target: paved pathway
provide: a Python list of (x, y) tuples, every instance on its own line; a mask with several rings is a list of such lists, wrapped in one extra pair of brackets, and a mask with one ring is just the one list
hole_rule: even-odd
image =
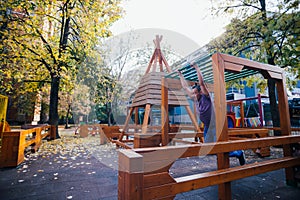
[[(99, 136), (84, 138), (80, 138), (74, 137), (73, 131), (64, 132), (61, 139), (44, 143), (36, 154), (28, 154), (26, 161), (16, 168), (8, 168), (0, 169), (0, 200), (19, 200), (37, 200), (41, 199), (46, 200), (64, 200), (66, 199), (85, 200), (111, 200), (118, 199), (117, 194), (118, 185), (117, 156), (117, 151), (113, 145), (109, 144), (103, 145), (99, 145)], [(298, 188), (287, 186), (284, 181), (284, 170), (278, 170), (272, 172), (259, 175), (232, 182), (232, 197), (237, 200), (276, 199), (293, 200), (300, 199), (300, 189)], [(211, 200), (218, 199), (217, 185), (177, 195), (175, 199), (204, 199)], [(182, 163), (175, 163), (171, 170), (174, 174), (187, 170), (178, 168), (181, 166), (186, 166), (184, 162), (194, 163), (191, 170), (200, 163), (197, 160), (183, 160)], [(215, 159), (211, 157), (207, 159)]]

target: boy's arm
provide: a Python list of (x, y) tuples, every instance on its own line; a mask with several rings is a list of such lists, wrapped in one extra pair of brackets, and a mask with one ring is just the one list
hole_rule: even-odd
[(194, 67), (197, 73), (197, 75), (200, 87), (203, 94), (208, 95), (209, 95), (208, 89), (207, 89), (205, 84), (204, 83), (202, 74), (200, 70), (200, 69), (197, 64), (192, 64), (192, 67)]
[(181, 72), (179, 70), (177, 71), (180, 78), (180, 81), (182, 86), (188, 95), (189, 97), (193, 99), (194, 97), (193, 91), (192, 90), (188, 85), (183, 76)]

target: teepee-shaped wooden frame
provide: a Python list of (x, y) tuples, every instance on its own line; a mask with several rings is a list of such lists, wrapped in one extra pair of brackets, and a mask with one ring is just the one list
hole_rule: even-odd
[[(162, 90), (167, 89), (162, 85), (162, 81), (166, 73), (163, 68), (163, 63), (165, 67), (167, 72), (170, 74), (171, 70), (168, 64), (161, 51), (160, 47), (160, 43), (163, 37), (156, 35), (156, 39), (153, 41), (155, 45), (155, 49), (150, 61), (148, 67), (144, 76), (143, 77), (137, 90), (125, 122), (123, 131), (127, 133), (129, 126), (129, 122), (133, 113), (135, 113), (134, 118), (135, 127), (138, 127), (138, 108), (144, 108), (144, 115), (143, 122), (141, 128), (142, 134), (147, 132), (149, 127), (149, 119), (151, 111), (151, 107), (155, 105), (160, 107), (160, 109), (164, 109), (161, 107), (163, 98), (162, 95)], [(167, 88), (168, 90), (168, 106), (184, 106), (192, 121), (194, 126), (195, 131), (200, 131), (196, 118), (191, 110), (185, 94), (181, 89), (181, 84), (177, 79), (176, 89), (171, 87)], [(169, 125), (168, 113), (161, 113), (162, 124), (166, 123), (162, 121), (168, 120), (167, 124)], [(159, 72), (156, 71), (157, 63), (159, 64)], [(157, 126), (156, 128), (161, 129), (161, 126)], [(164, 128), (164, 132), (169, 130)], [(177, 86), (180, 85), (180, 87)]]

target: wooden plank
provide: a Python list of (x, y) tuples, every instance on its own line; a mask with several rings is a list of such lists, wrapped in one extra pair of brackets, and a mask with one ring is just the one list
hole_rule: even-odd
[(170, 89), (174, 89), (178, 90), (182, 89), (182, 86), (179, 79), (165, 78), (165, 79), (168, 84), (168, 88)]
[(244, 66), (242, 65), (229, 62), (224, 62), (224, 66), (226, 70), (232, 71), (237, 72), (235, 73), (241, 72)]
[(161, 140), (162, 139), (161, 134), (156, 134), (150, 135), (146, 133), (136, 133), (134, 136), (134, 148), (139, 148), (152, 147), (156, 147), (160, 146)]
[(260, 174), (276, 170), (283, 168), (295, 166), (300, 165), (300, 158), (296, 157), (287, 157), (285, 158), (281, 158), (264, 161), (258, 163), (254, 163), (236, 167), (198, 174), (183, 177), (175, 178), (176, 183), (171, 183), (158, 186), (149, 187), (144, 189), (143, 194), (143, 199), (158, 199), (158, 197), (163, 198), (164, 196), (175, 195), (179, 193), (185, 192), (211, 186), (213, 185), (220, 184), (236, 180), (243, 178)]
[(159, 89), (160, 90), (156, 89), (149, 89), (147, 90), (141, 91), (138, 93), (136, 93), (134, 100), (138, 98), (143, 97), (143, 96), (148, 94), (157, 95), (161, 95), (161, 90)]
[(147, 85), (152, 85), (150, 84), (155, 85), (160, 85), (161, 81), (161, 79), (151, 79), (146, 82), (141, 83), (139, 86), (140, 87), (138, 88), (143, 87)]
[(133, 144), (133, 140), (129, 140), (125, 141), (126, 140), (118, 141), (120, 140), (116, 140), (112, 142), (114, 143), (118, 146), (122, 147), (126, 149), (132, 149), (133, 147), (133, 145), (131, 146), (125, 143), (127, 143), (132, 142)]
[(268, 134), (269, 130), (267, 129), (259, 129), (243, 128), (231, 128), (229, 129), (228, 130), (228, 134), (229, 136), (244, 135), (256, 135), (254, 134), (263, 135)]
[[(161, 95), (161, 88), (147, 88), (149, 89), (141, 90), (135, 94), (135, 99), (147, 94)], [(183, 91), (179, 90), (167, 90), (170, 92), (169, 96), (181, 96), (186, 97), (186, 95)]]
[[(151, 100), (149, 99), (154, 100), (161, 100), (162, 96), (160, 90), (160, 94), (146, 93), (141, 96), (134, 99), (133, 102), (133, 103), (143, 100)], [(172, 94), (174, 95), (168, 95), (169, 99), (175, 101), (187, 101), (187, 98), (184, 96), (177, 95), (179, 96)]]
[[(141, 106), (145, 106), (146, 104), (155, 105), (161, 105), (161, 100), (145, 99), (147, 100), (139, 101), (141, 102), (136, 102), (132, 103), (131, 107)], [(178, 105), (179, 107), (179, 105), (183, 106), (187, 106), (190, 104), (186, 101), (181, 101), (169, 100), (168, 104), (171, 105), (176, 105), (174, 106)]]
[(160, 85), (156, 85), (148, 84), (150, 85), (146, 85), (142, 87), (138, 87), (137, 91), (136, 89), (136, 94), (144, 91), (152, 89), (153, 90), (160, 90), (161, 85), (160, 87)]
[(200, 144), (197, 142), (187, 141), (185, 140), (174, 138), (173, 137), (172, 142), (187, 144)]
[(12, 132), (3, 132), (1, 149), (0, 166), (3, 167), (14, 167), (18, 165), (18, 163), (20, 160), (18, 152), (20, 140), (20, 132), (14, 132), (10, 131)]
[(270, 78), (277, 79), (281, 80), (282, 78), (282, 73), (275, 72), (269, 71), (267, 71), (267, 72), (270, 77)]
[(258, 70), (262, 70), (269, 71), (282, 74), (283, 73), (283, 69), (276, 67), (272, 65), (261, 63), (255, 61), (251, 61), (251, 60), (238, 57), (226, 54), (215, 53), (220, 55), (224, 61), (229, 62), (246, 66), (246, 67)]
[[(168, 133), (168, 134), (170, 138), (171, 139), (176, 138), (180, 139), (187, 138), (192, 138), (198, 136), (203, 136), (203, 132), (184, 133), (179, 132), (176, 132), (172, 133)], [(135, 138), (148, 139), (146, 138), (156, 137), (160, 138), (161, 137), (161, 133), (134, 133)]]
[(147, 175), (144, 175), (144, 186), (145, 188), (155, 186), (159, 186), (165, 184), (171, 183), (175, 183), (175, 181), (173, 177), (172, 178), (168, 172), (162, 172), (160, 173), (151, 174)]
[[(167, 146), (163, 148), (158, 148), (160, 147), (134, 149), (135, 152), (143, 156), (145, 165), (151, 170), (153, 164), (156, 167), (160, 165), (163, 167), (165, 166), (165, 162), (173, 162), (177, 159), (180, 158), (196, 156), (204, 156), (210, 154), (214, 154), (228, 152), (236, 150), (241, 150), (259, 148), (287, 144), (291, 144), (300, 142), (300, 136), (278, 136), (274, 137), (268, 137), (262, 138), (248, 139), (236, 141), (230, 141), (214, 143), (207, 143), (191, 145)], [(148, 153), (151, 152), (151, 154)]]

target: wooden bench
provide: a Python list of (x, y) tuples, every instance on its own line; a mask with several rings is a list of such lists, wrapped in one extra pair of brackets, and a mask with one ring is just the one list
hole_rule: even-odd
[[(229, 141), (178, 146), (168, 146), (151, 148), (123, 149), (119, 151), (119, 161), (118, 198), (126, 200), (168, 199), (173, 199), (177, 194), (215, 185), (226, 185), (226, 194), (219, 190), (219, 199), (231, 199), (231, 190), (230, 182), (239, 179), (284, 168), (286, 172), (286, 183), (295, 185), (297, 181), (295, 178), (294, 167), (300, 166), (300, 157), (293, 156), (291, 150), (294, 145), (300, 143), (300, 136), (290, 136), (283, 136), (259, 138)], [(169, 174), (169, 170), (176, 160), (181, 158), (197, 156), (203, 156), (211, 154), (216, 154), (221, 157), (228, 159), (228, 152), (241, 149), (251, 149), (272, 146), (283, 145), (284, 154), (282, 158), (269, 159), (261, 162), (257, 162), (241, 166), (233, 167), (228, 166), (224, 168), (213, 171), (185, 176), (174, 178)]]
[(24, 161), (24, 154), (26, 149), (28, 149), (32, 152), (36, 152), (42, 143), (42, 140), (47, 137), (50, 139), (55, 139), (56, 133), (55, 126), (45, 125), (42, 126), (25, 130), (11, 131), (7, 132), (3, 132), (2, 139), (1, 151), (0, 160), (0, 167), (16, 167)]
[(122, 133), (119, 126), (112, 126), (104, 125), (100, 125), (101, 128), (100, 133), (100, 144), (104, 144), (108, 142), (114, 142), (120, 138), (122, 134)]
[(88, 136), (89, 135), (96, 136), (94, 135), (100, 134), (101, 130), (101, 125), (99, 124), (84, 124), (77, 127), (77, 129), (75, 131), (75, 135), (76, 135), (80, 134), (78, 135), (83, 138)]

